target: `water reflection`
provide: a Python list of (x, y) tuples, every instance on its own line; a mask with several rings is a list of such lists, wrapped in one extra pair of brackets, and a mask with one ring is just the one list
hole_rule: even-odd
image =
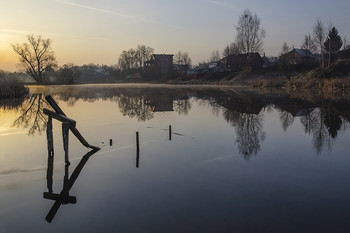
[(330, 150), (332, 150), (332, 146), (338, 134), (342, 127), (343, 123), (341, 116), (334, 111), (333, 111), (328, 108), (322, 107), (314, 110), (306, 115), (301, 117), (300, 121), (304, 127), (305, 133), (312, 134), (313, 136), (313, 144), (315, 149), (318, 154), (326, 147)]
[(60, 193), (54, 193), (52, 188), (53, 182), (53, 157), (48, 157), (47, 181), (48, 192), (43, 192), (43, 197), (46, 199), (55, 201), (49, 212), (45, 218), (48, 222), (52, 222), (53, 219), (61, 206), (67, 204), (76, 204), (76, 196), (70, 196), (69, 192), (72, 187), (77, 179), (81, 171), (90, 157), (99, 150), (92, 150), (85, 154), (82, 158), (79, 163), (74, 170), (71, 176), (69, 177), (69, 165), (65, 165), (65, 172), (63, 184), (63, 187)]
[(263, 130), (263, 116), (259, 115), (243, 113), (237, 113), (229, 115), (235, 118), (228, 119), (232, 124), (235, 129), (236, 135), (236, 141), (237, 147), (240, 153), (245, 159), (249, 160), (252, 155), (256, 155), (260, 149), (260, 142), (264, 140), (267, 134)]
[(19, 112), (20, 116), (13, 122), (13, 126), (27, 128), (29, 128), (28, 134), (31, 135), (37, 134), (35, 133), (41, 134), (42, 131), (45, 130), (47, 118), (43, 113), (43, 109), (48, 107), (48, 103), (45, 100), (42, 94), (34, 94), (29, 96), (29, 98), (24, 99), (24, 100), (21, 105), (16, 108)]
[(288, 131), (287, 130), (294, 122), (294, 117), (290, 112), (283, 110), (281, 112), (280, 110), (279, 116), (281, 121), (282, 127), (284, 131)]
[[(53, 99), (51, 96), (46, 96), (47, 103), (57, 112), (52, 112), (46, 109), (43, 110), (43, 114), (48, 115), (47, 128), (46, 126), (47, 140), (48, 157), (47, 170), (47, 184), (48, 192), (44, 192), (43, 195), (44, 199), (54, 200), (55, 202), (47, 215), (45, 219), (49, 222), (51, 222), (62, 204), (76, 204), (76, 196), (70, 196), (69, 192), (79, 175), (84, 166), (90, 157), (97, 152), (100, 148), (89, 145), (84, 138), (80, 135), (79, 131), (75, 127), (75, 122), (68, 118)], [(65, 156), (65, 172), (62, 191), (59, 193), (53, 193), (53, 179), (54, 157), (53, 129), (52, 122), (53, 118), (57, 119), (62, 122), (62, 134), (63, 144)], [(82, 158), (70, 177), (69, 176), (69, 168), (70, 164), (69, 159), (69, 145), (68, 140), (69, 130), (71, 130), (76, 137), (80, 140), (83, 145), (87, 147), (93, 149), (85, 154)]]
[(10, 111), (15, 109), (15, 110), (19, 108), (23, 102), (24, 100), (24, 98), (0, 98), (0, 110), (5, 111)]
[(45, 88), (36, 91), (17, 108), (21, 114), (15, 121), (13, 125), (24, 127), (30, 127), (29, 134), (39, 133), (45, 128), (46, 116), (42, 115), (42, 110), (47, 104), (42, 96), (49, 93), (72, 106), (79, 100), (93, 102), (97, 100), (104, 100), (117, 103), (120, 111), (123, 115), (142, 121), (152, 120), (158, 112), (172, 112), (181, 115), (188, 115), (194, 104), (208, 108), (214, 116), (223, 117), (234, 128), (233, 140), (241, 155), (246, 159), (258, 153), (262, 146), (262, 142), (268, 137), (264, 129), (265, 116), (272, 111), (277, 111), (281, 129), (285, 132), (297, 122), (301, 124), (306, 134), (312, 135), (312, 143), (317, 153), (321, 153), (326, 148), (331, 149), (341, 130), (346, 129), (350, 118), (350, 113), (348, 108), (350, 101), (348, 97), (338, 98), (308, 95), (298, 96), (286, 93), (280, 90), (268, 91), (253, 91), (244, 89), (216, 88), (208, 88), (148, 87), (130, 87), (102, 86), (65, 87)]

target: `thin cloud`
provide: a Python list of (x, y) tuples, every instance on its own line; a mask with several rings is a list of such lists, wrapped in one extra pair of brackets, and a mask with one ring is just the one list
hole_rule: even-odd
[(107, 10), (93, 7), (87, 5), (79, 4), (70, 1), (62, 0), (54, 0), (59, 3), (68, 5), (72, 6), (86, 9), (103, 13), (117, 16), (122, 17), (128, 18), (145, 22), (155, 24), (171, 27), (181, 29), (183, 29), (183, 27), (178, 26), (164, 23), (162, 22), (156, 21), (149, 19), (138, 17), (128, 14), (121, 13)]
[(185, 28), (180, 26), (169, 24), (168, 24), (161, 22), (148, 19), (143, 18), (139, 18), (139, 20), (150, 23), (160, 25), (174, 28), (179, 29), (183, 29)]
[(37, 33), (32, 31), (18, 30), (12, 29), (0, 28), (0, 31), (3, 32), (14, 34), (34, 34)]
[(222, 7), (229, 7), (234, 9), (235, 7), (231, 4), (226, 2), (214, 0), (208, 0), (208, 2)]
[(133, 16), (126, 14), (115, 12), (103, 9), (93, 7), (81, 4), (74, 3), (69, 1), (61, 0), (57, 0), (55, 1), (64, 4), (73, 6), (87, 9), (104, 13), (117, 16), (129, 18), (134, 18)]

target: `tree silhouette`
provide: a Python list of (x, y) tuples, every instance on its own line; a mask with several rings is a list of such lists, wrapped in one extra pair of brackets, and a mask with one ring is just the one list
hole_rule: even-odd
[(187, 71), (190, 67), (192, 63), (192, 61), (188, 54), (188, 52), (184, 52), (181, 51), (177, 52), (174, 56), (174, 64), (180, 65), (184, 66)]
[(243, 12), (243, 14), (239, 16), (238, 24), (236, 27), (237, 34), (235, 43), (239, 46), (241, 53), (248, 53), (261, 52), (263, 44), (263, 40), (266, 34), (264, 29), (260, 27), (261, 21), (256, 14), (253, 15), (248, 9)]
[(334, 27), (329, 31), (328, 36), (324, 43), (324, 47), (327, 52), (333, 54), (340, 50), (343, 44), (342, 38), (338, 35), (338, 30)]
[(332, 55), (339, 51), (341, 48), (343, 44), (343, 42), (341, 38), (338, 34), (338, 30), (334, 27), (329, 31), (328, 36), (324, 43), (324, 47), (328, 54), (328, 67), (330, 64), (332, 59)]
[(27, 37), (29, 43), (11, 44), (14, 51), (19, 55), (20, 59), (20, 64), (24, 69), (24, 71), (34, 79), (38, 83), (44, 83), (44, 72), (49, 71), (57, 66), (56, 61), (53, 50), (51, 49), (51, 45), (52, 41), (49, 39), (44, 39), (43, 40), (41, 36), (29, 35)]
[(144, 67), (144, 63), (150, 59), (154, 49), (148, 46), (142, 45), (138, 45), (136, 49), (130, 49), (127, 51), (123, 51), (120, 55), (118, 61), (118, 65), (121, 70), (126, 71), (134, 69), (141, 69)]
[(325, 27), (321, 20), (319, 19), (318, 19), (314, 27), (313, 35), (314, 39), (314, 40), (319, 51), (321, 55), (321, 67), (324, 67), (324, 49), (325, 31)]
[(305, 34), (304, 40), (301, 46), (301, 48), (309, 51), (312, 53), (315, 53), (317, 51), (317, 47), (314, 40), (310, 34), (306, 35)]

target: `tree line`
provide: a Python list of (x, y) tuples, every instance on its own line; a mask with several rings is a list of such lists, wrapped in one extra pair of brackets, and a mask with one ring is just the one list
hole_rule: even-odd
[[(328, 26), (328, 29), (319, 18), (313, 28), (313, 32), (305, 35), (304, 39), (301, 45), (301, 48), (311, 52), (313, 54), (320, 54), (320, 65), (325, 68), (325, 64), (328, 63), (328, 67), (329, 66), (335, 54), (342, 49), (345, 50), (350, 48), (350, 44), (346, 36), (342, 37), (340, 36), (336, 27), (332, 25)], [(291, 49), (286, 42), (284, 42), (281, 50), (281, 54), (285, 54), (287, 52)], [(326, 60), (327, 55), (328, 57), (327, 62)]]
[[(104, 81), (121, 80), (130, 77), (137, 77), (142, 76), (142, 71), (144, 70), (145, 62), (151, 59), (154, 49), (145, 45), (139, 45), (135, 48), (123, 51), (120, 55), (117, 64), (112, 66), (101, 66), (92, 64), (81, 66), (76, 66), (73, 64), (66, 64), (58, 68), (57, 62), (53, 51), (51, 47), (52, 40), (48, 39), (43, 39), (41, 36), (27, 35), (27, 42), (14, 44), (10, 44), (19, 57), (19, 61), (23, 71), (30, 76), (38, 83), (45, 83), (49, 76), (58, 78), (58, 82), (70, 84), (82, 78), (89, 80), (89, 76), (97, 76), (100, 81)], [(261, 19), (254, 13), (247, 9), (239, 16), (237, 24), (235, 27), (236, 35), (233, 42), (225, 46), (221, 56), (226, 57), (232, 55), (254, 53), (263, 53), (263, 41), (266, 36), (266, 31), (261, 25)], [(327, 29), (320, 19), (316, 21), (312, 34), (306, 34), (301, 46), (302, 49), (306, 49), (312, 53), (319, 53), (321, 58), (320, 66), (324, 67), (326, 62), (325, 55), (328, 55), (328, 66), (331, 62), (332, 56), (342, 48), (347, 50), (350, 46), (346, 37), (342, 38), (339, 36), (338, 31), (334, 26)], [(182, 67), (186, 71), (191, 67), (192, 63), (189, 53), (180, 51), (174, 55), (174, 63)], [(209, 61), (214, 62), (220, 60), (220, 52), (217, 50), (212, 52)], [(287, 53), (291, 48), (284, 42), (281, 50), (281, 54)]]

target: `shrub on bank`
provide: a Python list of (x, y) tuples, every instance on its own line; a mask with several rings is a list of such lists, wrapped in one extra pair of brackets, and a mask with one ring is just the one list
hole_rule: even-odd
[(24, 86), (24, 84), (18, 80), (13, 78), (0, 78), (0, 97), (5, 98), (18, 97), (22, 97), (28, 94), (29, 92), (28, 88)]

